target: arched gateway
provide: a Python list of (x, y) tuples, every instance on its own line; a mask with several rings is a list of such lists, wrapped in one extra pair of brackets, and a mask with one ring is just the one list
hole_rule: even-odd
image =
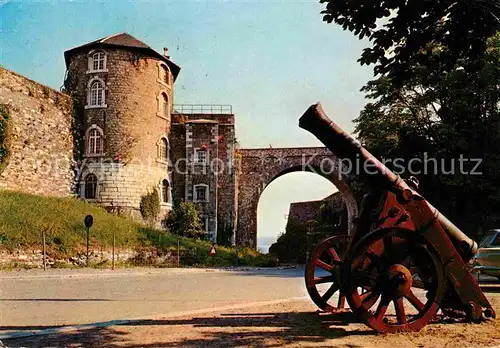
[(237, 244), (250, 246), (255, 248), (257, 244), (257, 208), (259, 199), (262, 192), (273, 180), (287, 173), (299, 171), (309, 171), (323, 176), (332, 182), (342, 194), (347, 208), (349, 223), (349, 230), (353, 229), (353, 220), (358, 214), (358, 207), (349, 186), (349, 178), (340, 169), (340, 162), (327, 148), (321, 147), (307, 148), (286, 148), (240, 149), (241, 159), (241, 169), (238, 179), (238, 215)]

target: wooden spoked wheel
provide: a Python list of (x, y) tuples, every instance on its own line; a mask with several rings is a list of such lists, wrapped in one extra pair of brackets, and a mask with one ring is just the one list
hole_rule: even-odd
[(309, 294), (314, 303), (321, 309), (328, 312), (338, 312), (344, 310), (345, 304), (345, 296), (339, 293), (335, 300), (333, 295), (339, 291), (342, 285), (340, 277), (341, 272), (340, 268), (349, 244), (350, 237), (346, 235), (340, 235), (327, 238), (316, 245), (311, 254), (306, 265), (305, 272), (305, 277), (306, 287)]
[[(346, 261), (343, 275), (346, 279), (345, 296), (354, 313), (370, 327), (380, 333), (389, 333), (405, 331), (419, 331), (436, 315), (445, 292), (445, 282), (443, 266), (432, 246), (417, 232), (400, 228), (389, 228), (376, 231), (364, 237), (352, 248)], [(373, 297), (378, 300), (373, 302)]]

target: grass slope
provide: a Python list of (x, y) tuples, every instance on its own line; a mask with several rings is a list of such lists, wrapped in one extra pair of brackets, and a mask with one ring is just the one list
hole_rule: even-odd
[[(0, 248), (12, 250), (17, 249), (42, 249), (42, 231), (46, 231), (46, 242), (48, 246), (48, 253), (53, 257), (65, 258), (85, 249), (86, 243), (86, 232), (83, 221), (86, 215), (91, 214), (94, 218), (94, 223), (90, 231), (91, 239), (91, 247), (96, 248), (111, 248), (114, 231), (116, 235), (116, 247), (133, 249), (150, 248), (155, 249), (161, 252), (171, 249), (177, 249), (178, 240), (182, 251), (189, 251), (190, 258), (188, 264), (209, 265), (212, 261), (208, 254), (211, 244), (207, 242), (176, 236), (165, 231), (147, 227), (127, 217), (107, 213), (103, 208), (74, 198), (61, 198), (37, 196), (15, 192), (0, 190)], [(238, 259), (234, 249), (218, 247), (216, 256), (214, 261), (216, 265), (230, 265), (234, 264), (259, 265), (263, 266), (272, 263), (269, 257), (247, 248), (238, 248)]]

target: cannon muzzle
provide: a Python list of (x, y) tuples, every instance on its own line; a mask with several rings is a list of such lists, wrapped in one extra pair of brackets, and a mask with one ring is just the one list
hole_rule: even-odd
[[(408, 184), (397, 175), (389, 169), (369, 152), (355, 139), (349, 134), (344, 131), (330, 119), (328, 117), (323, 110), (319, 102), (309, 107), (299, 120), (299, 126), (313, 134), (331, 151), (340, 159), (350, 161), (351, 164), (354, 163), (364, 162), (362, 166), (356, 168), (357, 174), (366, 178), (372, 187), (379, 187), (387, 189), (393, 186), (403, 190), (411, 190), (415, 194), (421, 196), (415, 191)], [(447, 232), (450, 237), (461, 247), (463, 259), (468, 261), (472, 256), (476, 254), (478, 247), (476, 242), (471, 239), (466, 235), (427, 201), (426, 202), (434, 214), (441, 225)], [(366, 168), (370, 168), (369, 172)]]

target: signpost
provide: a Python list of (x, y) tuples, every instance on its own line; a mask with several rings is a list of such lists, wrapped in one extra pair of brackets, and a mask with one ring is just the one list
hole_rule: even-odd
[(214, 258), (216, 254), (216, 250), (215, 245), (216, 244), (212, 243), (212, 246), (209, 252), (209, 254), (212, 258), (212, 268), (214, 265)]
[(89, 232), (90, 228), (93, 224), (93, 216), (91, 215), (87, 215), (84, 220), (85, 228), (86, 226), (87, 236), (87, 242), (86, 261), (86, 265), (88, 268), (89, 258)]

